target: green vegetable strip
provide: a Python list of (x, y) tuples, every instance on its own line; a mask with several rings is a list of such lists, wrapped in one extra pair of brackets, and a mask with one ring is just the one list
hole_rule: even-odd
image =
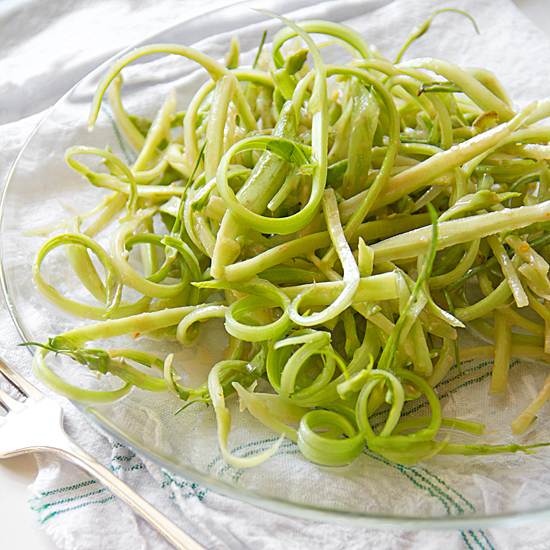
[(145, 295), (160, 298), (168, 298), (176, 296), (182, 292), (188, 283), (184, 281), (171, 285), (162, 285), (149, 281), (137, 273), (129, 264), (126, 258), (127, 254), (126, 249), (126, 240), (129, 234), (133, 232), (141, 221), (148, 218), (154, 214), (155, 209), (142, 210), (134, 219), (123, 224), (115, 231), (111, 245), (111, 252), (114, 267), (121, 281), (128, 286), (140, 292)]
[[(384, 273), (360, 279), (357, 289), (354, 295), (354, 302), (360, 303), (379, 300), (396, 299), (398, 295), (397, 283), (398, 279), (397, 273)], [(301, 299), (301, 306), (326, 305), (330, 305), (336, 298), (342, 294), (346, 286), (345, 281), (335, 281), (331, 282), (323, 282), (317, 283), (312, 287), (308, 284), (305, 289), (303, 285), (284, 287), (281, 290), (292, 300), (296, 298), (303, 293), (305, 294)]]
[(89, 248), (98, 258), (105, 268), (107, 275), (106, 288), (112, 290), (111, 284), (116, 276), (116, 272), (111, 259), (103, 249), (94, 241), (84, 235), (70, 235), (66, 234), (50, 238), (39, 250), (32, 266), (33, 280), (38, 290), (51, 302), (66, 311), (83, 318), (102, 320), (109, 316), (116, 318), (141, 313), (146, 309), (150, 301), (149, 297), (145, 296), (133, 304), (120, 304), (113, 312), (109, 311), (108, 305), (101, 307), (80, 303), (63, 296), (43, 279), (40, 270), (41, 265), (48, 253), (55, 248), (65, 245), (80, 245)]
[[(315, 74), (311, 96), (308, 103), (308, 111), (312, 118), (312, 157), (314, 161), (312, 180), (312, 188), (310, 198), (307, 204), (300, 213), (305, 222), (302, 227), (310, 222), (321, 201), (322, 196), (326, 181), (327, 163), (326, 153), (328, 144), (328, 105), (326, 83), (327, 74), (325, 65), (318, 49), (310, 36), (294, 23), (285, 18), (280, 18), (283, 22), (300, 36), (306, 43), (312, 55)], [(278, 43), (283, 44), (284, 38), (280, 35), (286, 31), (282, 30), (275, 35), (273, 52), (275, 57), (279, 48), (276, 46), (278, 39), (283, 41)]]
[(41, 349), (35, 354), (32, 364), (33, 371), (36, 376), (59, 394), (83, 403), (103, 403), (115, 401), (121, 398), (129, 392), (132, 387), (129, 383), (124, 384), (120, 389), (109, 391), (97, 391), (78, 388), (64, 381), (55, 374), (47, 365), (45, 359), (46, 352)]
[(425, 34), (428, 30), (435, 16), (441, 13), (450, 12), (458, 13), (470, 19), (473, 24), (476, 31), (479, 35), (479, 31), (475, 20), (467, 13), (457, 9), (446, 8), (446, 9), (437, 10), (433, 13), (424, 21), (415, 25), (411, 31), (406, 41), (396, 56), (395, 63), (399, 63), (408, 47), (416, 40)]
[[(265, 210), (269, 201), (281, 185), (288, 166), (288, 161), (276, 154), (266, 150), (254, 168), (247, 181), (236, 195), (236, 199), (242, 204), (243, 208), (260, 215)], [(217, 235), (212, 262), (211, 273), (213, 277), (221, 279), (225, 278), (225, 266), (230, 265), (239, 255), (241, 248), (236, 240), (239, 235), (245, 231), (243, 224), (247, 222), (240, 217), (230, 210), (225, 215)], [(296, 134), (296, 122), (293, 106), (289, 102), (283, 110), (273, 134), (275, 138), (293, 139)], [(226, 187), (226, 181), (217, 183), (218, 189), (222, 195), (231, 192)], [(267, 143), (267, 149), (277, 142)]]
[(110, 152), (95, 148), (85, 147), (71, 147), (65, 153), (65, 161), (74, 169), (89, 179), (93, 185), (109, 187), (106, 182), (110, 180), (110, 176), (103, 174), (97, 174), (93, 172), (86, 166), (72, 158), (75, 154), (89, 154), (101, 156), (114, 164), (127, 176), (129, 183), (127, 193), (129, 197), (128, 209), (130, 213), (135, 213), (137, 198), (137, 184), (133, 175), (129, 168), (121, 161)]
[[(216, 86), (216, 80), (210, 80), (201, 86), (201, 87), (193, 97), (186, 111), (183, 121), (183, 135), (185, 146), (185, 157), (188, 168), (196, 165), (199, 154), (198, 136), (196, 131), (199, 109), (207, 97)], [(261, 86), (273, 89), (273, 81), (271, 76), (262, 71), (251, 69), (234, 69), (230, 73), (236, 77), (239, 82), (244, 81), (249, 81)]]
[[(293, 346), (302, 344), (299, 350), (295, 351), (292, 356), (286, 363), (280, 376), (279, 393), (285, 397), (290, 397), (295, 391), (296, 379), (300, 370), (311, 357), (327, 346), (330, 340), (330, 336), (326, 333), (320, 332), (310, 332), (302, 336), (296, 336), (277, 342), (274, 347), (275, 351), (283, 346)], [(323, 370), (328, 373), (324, 378), (329, 382), (332, 378), (335, 366), (327, 361)]]
[(550, 352), (550, 310), (548, 307), (548, 302), (546, 301), (542, 303), (528, 291), (529, 304), (533, 309), (544, 321), (545, 352), (548, 353)]
[(408, 340), (411, 346), (411, 357), (414, 367), (413, 371), (427, 379), (433, 373), (433, 367), (423, 328), (418, 319), (418, 315), (425, 305), (427, 300), (421, 291), (419, 295), (417, 303), (406, 313), (405, 308), (412, 295), (407, 288), (403, 284), (404, 294), (403, 307), (401, 308), (401, 315), (406, 319), (402, 326), (401, 332), (399, 336), (399, 341), (401, 345), (405, 345)]
[(511, 428), (515, 436), (524, 433), (534, 421), (536, 418), (536, 414), (540, 409), (548, 400), (550, 397), (550, 376), (545, 382), (543, 387), (534, 399), (525, 410), (521, 412), (511, 424)]
[[(309, 387), (295, 391), (291, 395), (287, 395), (286, 399), (301, 407), (307, 407), (328, 405), (338, 399), (338, 387), (351, 376), (362, 370), (365, 364), (372, 363), (373, 357), (377, 355), (379, 347), (372, 325), (368, 324), (366, 328), (362, 344), (355, 352), (344, 372), (332, 380), (325, 378), (321, 380), (317, 379)], [(298, 340), (295, 336), (282, 340), (272, 339), (268, 353), (266, 365), (267, 374), (270, 382), (275, 389), (280, 390), (282, 376), (288, 367), (292, 373), (292, 368), (297, 368), (297, 373), (303, 365), (302, 361), (298, 362), (299, 357), (289, 366), (289, 355), (292, 350), (290, 346), (295, 344)], [(318, 342), (312, 351), (327, 349), (330, 345), (327, 333), (321, 332), (316, 333), (307, 328), (311, 332), (301, 331), (312, 336), (303, 339), (302, 341), (308, 343)], [(297, 376), (286, 374), (290, 379), (288, 386), (289, 391), (292, 391), (292, 384)], [(308, 357), (307, 352), (300, 357)]]
[(533, 445), (523, 446), (517, 444), (499, 445), (462, 445), (447, 443), (440, 451), (441, 455), (450, 454), (455, 454), (467, 456), (486, 455), (521, 452), (530, 453), (535, 452), (530, 449), (542, 447), (549, 445), (545, 443)]
[(201, 306), (189, 306), (173, 308), (154, 312), (147, 312), (135, 315), (131, 315), (124, 318), (105, 321), (100, 323), (78, 327), (63, 334), (64, 337), (77, 343), (82, 343), (104, 338), (111, 338), (128, 334), (140, 334), (149, 332), (157, 329), (175, 326), (187, 315), (207, 305)]
[(511, 325), (506, 318), (499, 310), (495, 310), (495, 339), (494, 348), (495, 358), (489, 393), (494, 394), (504, 393), (506, 388), (510, 363), (511, 343)]
[[(102, 79), (97, 89), (93, 99), (88, 120), (88, 128), (93, 129), (99, 110), (102, 98), (107, 88), (111, 82), (125, 66), (142, 56), (157, 53), (172, 54), (184, 56), (201, 64), (209, 73), (215, 81), (226, 75), (230, 74), (229, 70), (221, 64), (201, 52), (185, 46), (174, 44), (159, 44), (157, 45), (151, 45), (135, 49), (116, 61)], [(256, 122), (242, 91), (237, 87), (237, 92), (234, 100), (245, 125), (249, 130), (253, 130), (257, 128)]]
[[(390, 116), (389, 122), (390, 126), (389, 137), (390, 142), (381, 169), (374, 182), (366, 192), (359, 205), (346, 224), (345, 231), (346, 238), (350, 241), (354, 238), (359, 227), (376, 202), (382, 192), (387, 186), (394, 161), (400, 146), (398, 137), (399, 131), (399, 119), (393, 98), (377, 79), (365, 71), (359, 69), (355, 70), (349, 67), (341, 66), (327, 68), (327, 75), (337, 74), (352, 75), (371, 86), (379, 95)], [(336, 258), (329, 252), (324, 259), (327, 264)]]
[[(471, 139), (454, 146), (450, 149), (433, 156), (421, 163), (391, 178), (388, 183), (384, 194), (375, 202), (375, 207), (385, 206), (427, 185), (450, 170), (456, 168), (494, 146), (501, 143), (510, 133), (510, 128), (506, 123)], [(363, 200), (367, 192), (363, 192), (343, 203), (340, 210), (343, 218), (349, 217)]]
[[(257, 256), (226, 267), (225, 272), (227, 280), (236, 281), (245, 279), (269, 268), (293, 258), (297, 257), (327, 246), (331, 244), (329, 232), (320, 232), (298, 238), (275, 247)], [(378, 220), (370, 222), (366, 222), (360, 226), (356, 236), (366, 240), (383, 238), (389, 232), (396, 230), (408, 231), (417, 227), (422, 227), (429, 223), (429, 217), (426, 213), (417, 215), (393, 219), (393, 223), (389, 224), (387, 220)], [(351, 245), (356, 241), (352, 240)]]
[(364, 433), (367, 438), (376, 436), (369, 423), (367, 413), (367, 402), (374, 388), (383, 380), (391, 394), (391, 409), (383, 428), (379, 435), (382, 436), (388, 436), (394, 429), (398, 423), (400, 418), (405, 399), (405, 395), (403, 387), (401, 383), (395, 375), (390, 372), (374, 369), (364, 379), (369, 382), (362, 387), (356, 406), (356, 413), (359, 429)]
[[(308, 164), (310, 159), (310, 149), (297, 143), (283, 138), (271, 137), (252, 137), (240, 141), (231, 147), (221, 160), (216, 177), (218, 191), (233, 215), (239, 219), (242, 224), (260, 232), (268, 232), (282, 234), (289, 234), (299, 230), (313, 219), (319, 204), (315, 202), (316, 198), (313, 194), (305, 207), (295, 214), (285, 218), (276, 218), (264, 216), (256, 213), (249, 209), (239, 201), (229, 186), (227, 175), (231, 159), (236, 153), (253, 150), (271, 151), (282, 159), (299, 165)], [(320, 187), (320, 183), (316, 183), (316, 187)], [(265, 164), (268, 170), (269, 165)]]
[(188, 332), (192, 325), (197, 322), (201, 322), (207, 319), (216, 318), (224, 318), (226, 313), (227, 307), (218, 305), (210, 305), (194, 311), (183, 318), (179, 323), (177, 329), (177, 338), (183, 345), (190, 345), (194, 339), (188, 337)]
[(232, 75), (225, 75), (217, 81), (214, 95), (210, 109), (206, 134), (205, 165), (205, 175), (206, 181), (210, 181), (216, 174), (217, 167), (224, 152), (223, 139), (229, 104), (238, 86), (236, 78)]
[(349, 198), (363, 189), (367, 179), (374, 134), (378, 123), (379, 107), (372, 93), (365, 89), (355, 78), (352, 87), (352, 97), (353, 105), (351, 115), (354, 124), (351, 130), (348, 158), (348, 166), (344, 178), (343, 188), (345, 197)]
[(125, 111), (121, 103), (120, 90), (123, 80), (121, 75), (118, 75), (112, 82), (107, 91), (110, 104), (117, 122), (125, 136), (136, 151), (141, 151), (145, 141), (145, 138), (128, 116)]
[(312, 314), (308, 316), (303, 316), (298, 313), (298, 309), (302, 300), (313, 291), (312, 287), (307, 288), (298, 295), (289, 306), (288, 311), (290, 319), (298, 325), (307, 326), (312, 326), (323, 323), (333, 318), (349, 307), (353, 301), (360, 282), (360, 275), (358, 266), (346, 240), (343, 229), (340, 223), (336, 199), (333, 190), (327, 189), (323, 196), (323, 209), (327, 226), (332, 243), (336, 250), (344, 271), (343, 279), (344, 287), (343, 291), (328, 308), (321, 312)]
[[(369, 59), (374, 57), (371, 47), (361, 34), (346, 26), (333, 22), (317, 20), (299, 22), (298, 27), (307, 33), (317, 33), (324, 34), (338, 38), (347, 43), (357, 50), (362, 58)], [(272, 56), (276, 66), (280, 69), (284, 64), (284, 60), (280, 52), (282, 45), (291, 38), (297, 35), (303, 37), (303, 34), (296, 29), (296, 25), (290, 25), (277, 32), (273, 40)], [(286, 19), (285, 23), (289, 24)]]
[[(439, 357), (433, 369), (432, 375), (427, 380), (430, 385), (434, 387), (445, 378), (449, 371), (455, 363), (456, 358), (454, 346), (452, 340), (445, 339), (442, 347), (439, 353)], [(456, 361), (458, 365), (460, 363)]]
[(499, 312), (506, 317), (511, 325), (519, 327), (534, 335), (543, 337), (545, 334), (545, 328), (539, 324), (524, 317), (519, 313), (508, 306), (499, 309)]
[[(329, 466), (340, 466), (350, 463), (359, 456), (364, 447), (364, 439), (362, 434), (358, 433), (350, 422), (344, 417), (332, 411), (319, 410), (306, 413), (301, 419), (298, 431), (298, 446), (306, 458), (317, 464)], [(319, 435), (315, 430), (320, 428), (329, 428), (329, 431)], [(345, 438), (338, 438), (338, 435), (345, 435)]]
[(176, 102), (175, 90), (168, 95), (168, 96), (158, 112), (147, 134), (145, 141), (133, 166), (132, 169), (135, 172), (142, 170), (146, 167), (161, 141), (169, 135), (170, 123), (175, 110)]
[[(290, 320), (288, 314), (288, 309), (290, 305), (290, 301), (283, 293), (279, 291), (275, 300), (271, 303), (266, 301), (265, 297), (248, 296), (237, 301), (230, 305), (225, 315), (226, 321), (226, 329), (230, 335), (245, 341), (256, 342), (265, 341), (270, 338), (286, 332), (290, 326)], [(276, 305), (283, 309), (283, 315), (269, 324), (258, 327), (249, 326), (239, 322), (247, 315), (255, 311), (264, 309), (272, 305)]]
[(469, 96), (484, 111), (496, 111), (500, 119), (505, 122), (511, 120), (515, 114), (506, 104), (478, 81), (456, 65), (448, 61), (438, 59), (422, 58), (403, 63), (402, 67), (410, 67), (416, 69), (427, 69), (445, 77), (450, 81), (458, 85), (462, 92)]
[(185, 192), (184, 188), (175, 186), (138, 185), (132, 190), (132, 186), (115, 177), (106, 176), (94, 181), (94, 185), (122, 193), (126, 195), (135, 197), (134, 203), (139, 198), (145, 198), (159, 200), (167, 200), (172, 197), (181, 197)]
[[(86, 248), (78, 245), (65, 245), (64, 249), (71, 266), (82, 283), (93, 296), (101, 303), (107, 304), (107, 291), (105, 286), (99, 276), (96, 269), (87, 252)], [(81, 234), (78, 225), (77, 220), (73, 220), (68, 226), (67, 229), (72, 232)], [(112, 279), (112, 271), (107, 271), (107, 276)]]
[(259, 464), (273, 455), (277, 450), (282, 442), (282, 437), (268, 450), (257, 455), (245, 458), (237, 457), (229, 452), (227, 445), (230, 428), (231, 418), (230, 414), (225, 404), (223, 393), (223, 389), (220, 383), (220, 372), (224, 369), (232, 368), (237, 368), (242, 365), (243, 361), (222, 361), (213, 367), (208, 376), (208, 387), (216, 415), (218, 430), (218, 439), (221, 456), (227, 463), (237, 468), (250, 467)]
[(297, 430), (288, 425), (277, 417), (282, 416), (278, 410), (284, 405), (284, 418), (289, 424), (294, 423), (298, 424), (300, 420), (310, 409), (287, 403), (278, 396), (271, 394), (260, 394), (257, 392), (252, 392), (242, 387), (239, 383), (235, 382), (234, 385), (241, 401), (255, 418), (274, 431), (297, 443), (298, 436)]
[(496, 235), (491, 235), (487, 239), (507, 279), (511, 291), (513, 295), (517, 306), (521, 308), (526, 306), (529, 304), (529, 300), (517, 273), (502, 244)]
[[(550, 201), (535, 205), (503, 210), (475, 216), (475, 224), (471, 223), (473, 218), (453, 220), (439, 224), (439, 233), (438, 250), (508, 230), (519, 229), (533, 223), (546, 221), (550, 219)], [(372, 245), (375, 255), (376, 262), (414, 257), (425, 253), (429, 245), (431, 229), (427, 228), (422, 228)]]
[[(100, 212), (97, 218), (90, 223), (90, 225), (82, 232), (86, 235), (93, 238), (96, 234), (100, 232), (125, 205), (127, 201), (127, 197), (117, 192), (115, 192), (106, 196), (100, 203), (97, 208), (97, 212)], [(83, 220), (86, 216), (81, 216), (79, 217)], [(93, 209), (89, 214), (95, 213)]]
[[(387, 370), (391, 368), (396, 354), (399, 341), (404, 325), (408, 322), (409, 313), (412, 313), (416, 301), (419, 297), (421, 290), (425, 282), (429, 277), (434, 263), (438, 240), (438, 226), (435, 212), (433, 206), (429, 210), (432, 221), (432, 233), (430, 246), (422, 268), (418, 275), (413, 291), (409, 293), (407, 288), (407, 301), (402, 310), (401, 314), (392, 331), (385, 345), (378, 364), (379, 370)], [(406, 285), (406, 282), (402, 276), (398, 281), (401, 286)], [(403, 290), (399, 291), (399, 298), (403, 299)]]
[(462, 321), (470, 321), (484, 316), (488, 314), (498, 307), (504, 304), (512, 294), (506, 280), (503, 280), (493, 292), (475, 304), (473, 305), (455, 309), (455, 316)]
[(431, 277), (429, 283), (431, 289), (438, 289), (443, 288), (462, 277), (472, 266), (477, 256), (481, 239), (476, 239), (470, 243), (468, 250), (464, 256), (456, 266), (456, 267), (446, 274)]

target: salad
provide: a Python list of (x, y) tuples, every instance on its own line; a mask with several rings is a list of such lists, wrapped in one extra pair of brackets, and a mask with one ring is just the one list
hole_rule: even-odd
[[(234, 39), (223, 63), (182, 44), (157, 44), (136, 49), (117, 60), (101, 80), (92, 103), (88, 125), (92, 129), (105, 96), (126, 139), (138, 153), (131, 166), (107, 149), (74, 145), (66, 151), (65, 161), (93, 185), (108, 190), (100, 203), (56, 230), (39, 249), (32, 268), (35, 286), (49, 301), (71, 314), (94, 321), (39, 343), (33, 366), (36, 375), (56, 391), (79, 402), (105, 402), (122, 398), (134, 387), (153, 392), (172, 392), (183, 401), (176, 414), (211, 403), (216, 414), (221, 457), (237, 468), (253, 466), (273, 455), (284, 437), (296, 442), (305, 458), (322, 465), (344, 465), (356, 459), (366, 447), (399, 464), (413, 464), (439, 454), (494, 454), (523, 451), (542, 445), (470, 445), (453, 443), (454, 431), (483, 434), (483, 423), (443, 417), (436, 387), (454, 365), (470, 359), (494, 358), (490, 393), (505, 393), (511, 357), (550, 361), (549, 257), (550, 189), (550, 127), (535, 124), (550, 114), (550, 100), (538, 101), (517, 112), (494, 74), (480, 69), (467, 70), (435, 57), (403, 61), (408, 45), (427, 31), (435, 14), (415, 28), (394, 61), (386, 59), (352, 28), (324, 20), (293, 22), (271, 13), (285, 24), (268, 45), (265, 33), (251, 67), (241, 66), (238, 38)], [(199, 63), (210, 77), (183, 107), (170, 92), (151, 121), (126, 111), (122, 101), (122, 68), (141, 56), (158, 53), (180, 55)], [(127, 335), (178, 340), (182, 346), (194, 345), (203, 323), (222, 318), (229, 337), (224, 359), (211, 366), (206, 382), (196, 387), (181, 386), (172, 354), (161, 358), (131, 346), (106, 350), (92, 347), (93, 341)], [(230, 450), (231, 417), (225, 401), (234, 398), (253, 416), (282, 437), (270, 450), (252, 457), (236, 457)], [(92, 305), (65, 296), (43, 278), (44, 259), (61, 246), (76, 276), (96, 302)], [(118, 390), (101, 391), (70, 385), (48, 367), (47, 353), (66, 354), (87, 370), (122, 381)], [(548, 383), (511, 425), (515, 435), (527, 430), (550, 394)], [(466, 327), (485, 337), (491, 344), (461, 350), (458, 335)], [(432, 414), (404, 420), (402, 413), (405, 402), (426, 399)], [(341, 48), (342, 64), (324, 63), (324, 47)], [(373, 425), (370, 419), (378, 410), (386, 410), (383, 425)], [(100, 170), (86, 164), (91, 155), (103, 160)], [(100, 243), (99, 235), (110, 234), (108, 247)]]

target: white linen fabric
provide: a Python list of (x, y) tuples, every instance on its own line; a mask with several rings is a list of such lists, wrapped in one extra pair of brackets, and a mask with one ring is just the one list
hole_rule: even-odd
[[(225, 0), (212, 0), (208, 4), (194, 0), (105, 0), (92, 3), (80, 0), (55, 3), (36, 0), (1, 0), (0, 11), (0, 183), (4, 186), (9, 170), (25, 140), (50, 107), (83, 76), (118, 51), (160, 29), (203, 12), (230, 3)], [(338, 525), (288, 517), (233, 500), (174, 476), (138, 456), (90, 423), (70, 402), (46, 392), (64, 406), (67, 430), (73, 439), (209, 550), (286, 549), (291, 550), (419, 549), (464, 548), (488, 550), (549, 548), (550, 523), (540, 523), (533, 529), (506, 527), (465, 531), (409, 531), (368, 529), (349, 525)], [(510, 0), (456, 0), (452, 6), (474, 14), (482, 34), (477, 38), (467, 20), (443, 14), (428, 35), (439, 56), (468, 65), (484, 66), (496, 72), (519, 108), (533, 100), (550, 95), (550, 60), (540, 52), (549, 52), (550, 38), (527, 21)], [(61, 550), (169, 549), (169, 545), (157, 533), (85, 473), (50, 456), (38, 456), (39, 474), (30, 489), (30, 503), (37, 520)], [(390, 59), (404, 41), (411, 27), (442, 7), (439, 0), (363, 0), (372, 5), (372, 12), (364, 26), (371, 32), (366, 38)], [(17, 347), (21, 340), (2, 302), (0, 355), (31, 380), (29, 351)], [(460, 41), (445, 32), (448, 24), (459, 25), (464, 29)], [(423, 49), (414, 43), (407, 55), (414, 58)], [(344, 0), (337, 5), (352, 10), (357, 1)], [(460, 506), (459, 498), (446, 497), (449, 505)], [(444, 486), (434, 486), (434, 490), (444, 492)], [(319, 3), (310, 4), (319, 13)]]

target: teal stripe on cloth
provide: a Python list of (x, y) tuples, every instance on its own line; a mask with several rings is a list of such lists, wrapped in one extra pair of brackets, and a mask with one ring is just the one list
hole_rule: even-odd
[(75, 506), (63, 509), (53, 511), (45, 517), (40, 519), (39, 522), (42, 524), (56, 516), (69, 512), (77, 510), (92, 505), (104, 504), (114, 499), (116, 497), (110, 494), (102, 500), (85, 502)]
[[(439, 476), (431, 472), (426, 467), (410, 467), (394, 463), (366, 449), (363, 453), (371, 459), (379, 462), (397, 471), (414, 486), (438, 501), (447, 516), (458, 516), (476, 513), (476, 509), (468, 499)], [(483, 530), (460, 531), (465, 547), (471, 550), (495, 550), (493, 545)], [(259, 454), (275, 442), (278, 438), (268, 439), (236, 447), (232, 452), (244, 457)], [(245, 470), (233, 468), (225, 463), (217, 473), (218, 477), (229, 474), (235, 482), (239, 481)], [(291, 442), (282, 444), (276, 454), (294, 454), (299, 452), (297, 445)], [(207, 465), (208, 471), (212, 471), (219, 464), (224, 464), (220, 456)], [(245, 453), (238, 453), (244, 449)]]
[(31, 509), (38, 512), (48, 509), (54, 506), (62, 505), (80, 500), (103, 493), (107, 490), (105, 488), (101, 488), (97, 490), (83, 495), (65, 498), (54, 502), (49, 502), (37, 507), (32, 505), (31, 504)]
[(196, 497), (201, 501), (209, 491), (209, 490), (195, 483), (185, 481), (179, 478), (172, 477), (169, 473), (163, 471), (163, 474), (166, 479), (162, 484), (162, 489), (170, 489), (171, 493), (169, 496), (170, 499), (175, 499), (174, 487), (179, 488), (180, 496), (185, 499), (188, 499)]
[[(41, 493), (37, 496), (29, 499), (30, 508), (38, 514), (38, 523), (43, 524), (55, 517), (84, 508), (88, 506), (106, 504), (115, 498), (93, 478), (79, 483), (65, 486)], [(127, 471), (144, 469), (144, 466), (134, 453), (123, 455), (124, 451), (130, 453), (122, 444), (114, 444), (112, 448), (111, 470), (122, 470)], [(82, 489), (94, 487), (98, 489), (81, 494)], [(128, 464), (135, 460), (133, 466)]]
[[(491, 376), (493, 361), (483, 361), (474, 367), (463, 372), (459, 373), (455, 365), (451, 370), (451, 372), (455, 371), (451, 377), (445, 379), (436, 386), (438, 394), (438, 398), (442, 400), (473, 384), (477, 384), (482, 382)], [(429, 405), (426, 398), (423, 396), (417, 400), (418, 404), (413, 407), (404, 409), (402, 413), (403, 418), (421, 410)], [(371, 423), (374, 429), (380, 427), (385, 421), (386, 411), (380, 411), (375, 413), (371, 417)], [(477, 377), (465, 380), (456, 387), (442, 391), (444, 387), (455, 382), (467, 374), (471, 374), (482, 370), (487, 369)], [(517, 359), (510, 362), (510, 370), (522, 363)]]
[(92, 479), (87, 481), (74, 485), (63, 487), (49, 491), (40, 493), (40, 496), (31, 498), (29, 502), (40, 499), (44, 497), (75, 490), (97, 483), (97, 481)]

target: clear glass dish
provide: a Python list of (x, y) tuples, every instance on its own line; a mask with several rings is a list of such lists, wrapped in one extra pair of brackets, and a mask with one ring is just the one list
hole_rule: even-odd
[[(363, 526), (406, 529), (439, 528), (469, 528), (550, 518), (550, 454), (544, 450), (534, 455), (506, 455), (490, 457), (435, 457), (415, 467), (398, 466), (366, 450), (358, 460), (346, 467), (330, 468), (313, 465), (301, 456), (296, 445), (286, 440), (274, 457), (261, 465), (245, 471), (227, 466), (219, 456), (213, 410), (198, 404), (177, 415), (173, 415), (182, 403), (172, 394), (148, 394), (134, 388), (126, 397), (116, 403), (80, 407), (87, 416), (140, 453), (155, 461), (165, 469), (220, 493), (282, 513), (324, 521), (351, 523)], [(90, 74), (55, 105), (32, 134), (18, 158), (3, 197), (0, 233), (3, 285), (10, 310), (24, 341), (42, 341), (85, 322), (53, 308), (33, 287), (31, 262), (44, 237), (23, 235), (26, 229), (55, 223), (78, 212), (84, 212), (105, 193), (93, 187), (67, 167), (63, 159), (64, 151), (71, 145), (110, 146), (123, 157), (132, 157), (131, 148), (115, 133), (109, 108), (104, 102), (95, 130), (90, 134), (85, 126), (90, 102), (97, 83), (108, 67), (107, 63)], [(519, 398), (541, 387), (548, 370), (544, 365), (526, 365), (515, 362), (510, 374), (510, 384), (518, 388), (518, 397), (487, 397), (490, 362), (463, 365), (463, 376), (454, 369), (438, 389), (446, 415), (487, 422), (488, 432), (480, 442), (504, 444), (513, 441), (508, 426), (528, 400)], [(255, 3), (245, 2), (210, 13), (152, 36), (142, 43), (176, 42), (194, 46), (220, 60), (226, 52), (232, 35), (239, 34), (242, 50), (254, 55), (264, 29), (276, 29), (280, 24), (251, 9)], [(126, 71), (123, 98), (129, 112), (151, 115), (169, 90), (176, 87), (183, 106), (207, 75), (186, 59), (159, 55), (140, 59)], [(326, 2), (313, 7), (309, 1), (272, 1), (264, 1), (261, 6), (297, 19), (319, 17), (347, 23), (364, 32), (370, 12), (386, 2)], [(207, 333), (199, 345), (185, 350), (162, 341), (126, 340), (126, 344), (161, 353), (176, 352), (175, 363), (189, 365), (188, 380), (204, 378), (204, 371), (189, 375), (192, 366), (209, 365), (220, 349), (220, 331), (213, 330)], [(256, 454), (272, 445), (278, 438), (247, 414), (234, 414), (229, 446), (238, 456)], [(93, 383), (93, 376), (58, 358), (51, 359), (54, 368), (64, 369), (64, 376), (75, 382)], [(550, 441), (550, 421), (543, 414), (536, 425), (519, 443)], [(64, 270), (58, 267), (53, 273), (57, 284), (63, 284)]]

